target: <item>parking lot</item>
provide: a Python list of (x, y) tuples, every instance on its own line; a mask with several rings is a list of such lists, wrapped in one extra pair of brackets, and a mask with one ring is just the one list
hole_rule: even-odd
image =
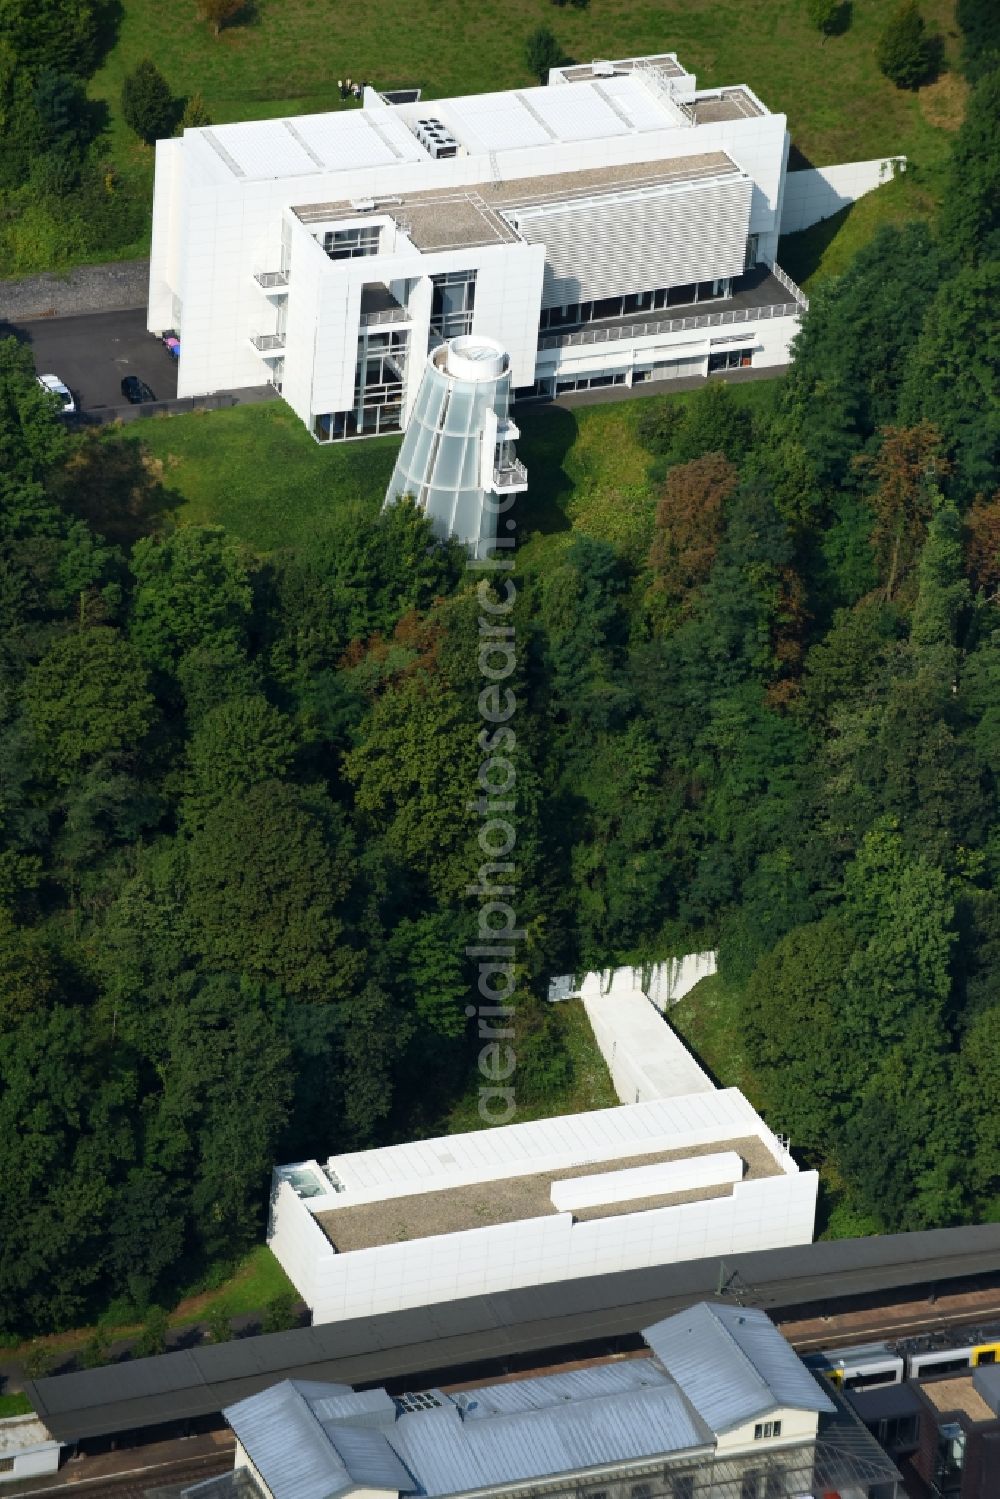
[(0, 324), (0, 334), (10, 333), (31, 343), (37, 373), (53, 373), (63, 380), (72, 392), (82, 413), (96, 416), (127, 404), (119, 386), (124, 375), (135, 374), (150, 387), (158, 401), (173, 400), (177, 393), (177, 365), (161, 343), (146, 330), (146, 309), (138, 309)]

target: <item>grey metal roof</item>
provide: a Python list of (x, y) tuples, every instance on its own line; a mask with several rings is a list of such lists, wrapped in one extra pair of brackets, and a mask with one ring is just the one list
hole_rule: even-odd
[(832, 1413), (836, 1408), (765, 1313), (757, 1308), (701, 1303), (643, 1330), (645, 1340), (713, 1432), (722, 1432), (780, 1407)]
[(355, 1487), (394, 1492), (409, 1491), (414, 1485), (382, 1433), (365, 1427), (348, 1427), (335, 1420), (320, 1421), (312, 1405), (317, 1396), (342, 1393), (307, 1385), (308, 1395), (293, 1381), (284, 1381), (226, 1410), (227, 1420), (275, 1499), (330, 1499)]
[[(218, 1411), (282, 1378), (297, 1377), (356, 1385), (419, 1380), (424, 1386), (460, 1369), (491, 1369), (508, 1357), (627, 1335), (716, 1291), (720, 1268), (718, 1256), (460, 1299), (451, 1302), (193, 1348), (30, 1382), (25, 1386), (35, 1408), (61, 1442), (155, 1425)], [(841, 1298), (1000, 1270), (1000, 1223), (813, 1244), (737, 1255), (726, 1261), (726, 1273), (737, 1272), (752, 1299), (773, 1309), (820, 1301), (827, 1305)]]
[(439, 1408), (401, 1415), (390, 1437), (393, 1446), (419, 1481), (421, 1492), (432, 1499), (645, 1460), (711, 1448), (712, 1437), (671, 1379), (636, 1389), (633, 1380), (622, 1380), (622, 1388), (580, 1398), (556, 1388), (556, 1381), (546, 1376), (530, 1381), (537, 1404), (533, 1409), (491, 1410), (478, 1403), (489, 1391), (465, 1391), (465, 1414), (447, 1397)]
[[(436, 1390), (426, 1408), (406, 1412), (381, 1391), (360, 1392), (354, 1397), (312, 1383), (288, 1382), (225, 1411), (226, 1417), (276, 1499), (329, 1499), (355, 1485), (425, 1495), (430, 1499), (712, 1447), (712, 1435), (669, 1375), (651, 1360), (629, 1361), (473, 1389), (452, 1397)], [(394, 1422), (383, 1431), (350, 1423), (353, 1408), (362, 1417), (394, 1411)]]

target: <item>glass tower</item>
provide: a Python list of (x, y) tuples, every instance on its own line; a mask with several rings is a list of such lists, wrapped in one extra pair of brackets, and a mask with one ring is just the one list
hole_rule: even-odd
[(438, 537), (455, 537), (476, 557), (486, 557), (497, 536), (498, 516), (511, 508), (509, 497), (528, 488), (525, 468), (516, 458), (514, 444), (519, 432), (509, 415), (511, 382), (510, 359), (498, 343), (477, 335), (463, 335), (439, 345), (430, 353), (386, 496), (386, 505), (408, 495), (427, 514)]

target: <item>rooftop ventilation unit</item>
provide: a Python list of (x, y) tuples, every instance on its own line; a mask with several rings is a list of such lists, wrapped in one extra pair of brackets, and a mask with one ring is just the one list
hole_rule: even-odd
[(457, 156), (459, 148), (458, 142), (439, 119), (433, 118), (417, 119), (414, 133), (433, 159), (440, 159)]

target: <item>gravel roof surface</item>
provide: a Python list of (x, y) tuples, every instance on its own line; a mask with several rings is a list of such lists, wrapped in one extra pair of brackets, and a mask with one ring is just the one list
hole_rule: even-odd
[[(552, 1182), (626, 1168), (734, 1150), (745, 1162), (744, 1180), (779, 1175), (782, 1169), (761, 1139), (753, 1136), (587, 1164), (552, 1172), (511, 1177), (496, 1181), (388, 1199), (377, 1203), (341, 1207), (316, 1214), (316, 1220), (340, 1253), (354, 1250), (542, 1216), (556, 1212), (549, 1195)], [(581, 1210), (573, 1215), (581, 1221), (729, 1195), (729, 1186), (713, 1186)]]
[[(740, 170), (725, 152), (717, 151), (650, 162), (632, 162), (526, 178), (506, 179), (494, 184), (478, 183), (459, 188), (433, 189), (395, 195), (390, 199), (377, 200), (375, 215), (388, 215), (407, 224), (414, 244), (423, 251), (448, 247), (516, 241), (518, 236), (498, 214), (502, 211), (576, 198), (617, 189), (693, 181)], [(294, 206), (291, 211), (305, 224), (360, 217), (349, 199), (332, 202)]]

